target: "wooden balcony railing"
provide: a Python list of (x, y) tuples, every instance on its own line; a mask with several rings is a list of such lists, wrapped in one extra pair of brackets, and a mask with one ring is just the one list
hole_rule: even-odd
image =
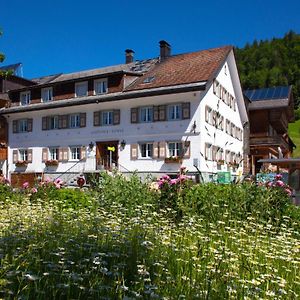
[(7, 148), (0, 148), (0, 160), (7, 160)]

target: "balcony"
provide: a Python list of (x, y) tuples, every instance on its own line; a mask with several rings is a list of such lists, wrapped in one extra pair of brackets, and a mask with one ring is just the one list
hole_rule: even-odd
[(287, 141), (281, 136), (280, 135), (268, 136), (266, 133), (265, 135), (260, 133), (261, 134), (250, 134), (250, 147), (265, 146), (269, 147), (271, 148), (280, 146), (283, 149), (289, 150), (289, 145)]

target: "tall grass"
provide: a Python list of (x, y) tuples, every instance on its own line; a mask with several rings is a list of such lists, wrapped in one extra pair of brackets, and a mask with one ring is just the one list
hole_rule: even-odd
[[(195, 186), (189, 189), (183, 198), (177, 197), (182, 214), (180, 219), (170, 218), (173, 208), (157, 206), (161, 193), (150, 191), (147, 184), (141, 183), (136, 177), (129, 180), (119, 177), (113, 178), (103, 177), (99, 183), (90, 205), (70, 205), (70, 196), (66, 205), (62, 205), (63, 197), (58, 199), (36, 198), (30, 201), (30, 195), (23, 195), (22, 201), (1, 200), (0, 215), (0, 298), (10, 299), (260, 299), (297, 299), (300, 294), (300, 233), (296, 230), (299, 223), (297, 216), (298, 210), (288, 204), (286, 199), (276, 199), (280, 194), (276, 192), (250, 186)], [(274, 212), (263, 212), (263, 204), (259, 206), (259, 199), (269, 204), (266, 210), (278, 201), (281, 208), (274, 206)], [(74, 202), (80, 202), (81, 197), (76, 195)], [(86, 203), (86, 192), (81, 200)]]

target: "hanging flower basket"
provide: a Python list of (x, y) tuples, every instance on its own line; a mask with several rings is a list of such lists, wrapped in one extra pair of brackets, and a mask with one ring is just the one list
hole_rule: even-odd
[(181, 164), (182, 162), (182, 158), (180, 157), (167, 157), (169, 158), (165, 158), (165, 163), (176, 163)]
[(45, 161), (45, 164), (47, 167), (52, 166), (58, 166), (59, 162), (56, 160), (49, 160)]
[(27, 161), (18, 161), (15, 163), (16, 167), (27, 167), (28, 163)]

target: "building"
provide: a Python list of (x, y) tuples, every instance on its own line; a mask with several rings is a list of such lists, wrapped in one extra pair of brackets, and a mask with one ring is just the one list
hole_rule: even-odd
[(288, 123), (294, 121), (294, 104), (291, 86), (278, 86), (280, 87), (275, 87), (251, 90), (244, 91), (249, 112), (250, 130), (250, 137), (249, 141), (250, 147), (250, 155), (251, 173), (254, 175), (259, 172), (262, 166), (262, 162), (257, 162), (262, 159), (279, 158), (289, 158), (295, 146), (294, 144), (288, 135)]
[(66, 181), (72, 180), (80, 173), (91, 173), (115, 167), (124, 173), (136, 171), (142, 175), (151, 174), (158, 176), (163, 173), (175, 174), (182, 165), (192, 174), (198, 174), (199, 170), (205, 180), (217, 172), (230, 170), (234, 174), (241, 173), (243, 166), (243, 125), (248, 121), (233, 50), (230, 46), (171, 56), (171, 47), (166, 41), (160, 41), (160, 57), (141, 61), (134, 61), (134, 51), (127, 49), (125, 53), (125, 64), (98, 69), (68, 74), (60, 74), (33, 79), (34, 84), (9, 91), (10, 107), (1, 109), (0, 114), (7, 120), (9, 133), (7, 174), (15, 184), (26, 179), (32, 181), (34, 177), (45, 174), (53, 178), (60, 176)]

